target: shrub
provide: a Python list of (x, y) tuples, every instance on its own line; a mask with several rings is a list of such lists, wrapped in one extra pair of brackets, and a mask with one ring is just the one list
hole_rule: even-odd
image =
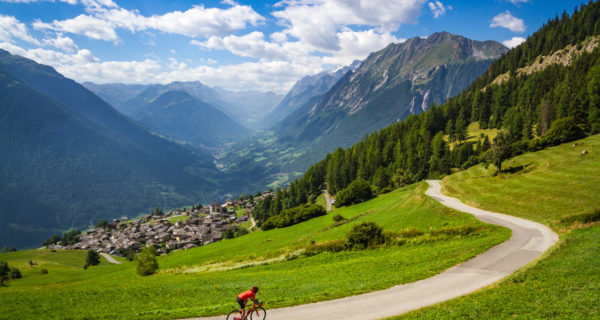
[(72, 245), (76, 243), (79, 235), (80, 235), (81, 231), (77, 229), (73, 229), (64, 234), (61, 240), (61, 245), (65, 246), (66, 245)]
[(153, 245), (142, 250), (136, 259), (136, 271), (138, 275), (143, 276), (152, 275), (159, 268), (158, 263), (156, 258), (157, 252)]
[(12, 267), (11, 266), (9, 275), (10, 279), (18, 279), (22, 278), (22, 276), (20, 270), (14, 267)]
[(227, 229), (222, 233), (222, 237), (225, 239), (230, 239), (234, 238), (234, 230), (232, 229)]
[(43, 267), (40, 271), (41, 274), (44, 275), (48, 274), (48, 270), (44, 268)]
[(347, 206), (363, 202), (374, 197), (373, 192), (369, 183), (361, 179), (356, 179), (346, 188), (340, 191), (337, 196), (336, 201), (336, 205), (343, 206)]
[(353, 248), (362, 249), (374, 246), (380, 244), (384, 242), (384, 238), (382, 235), (382, 228), (373, 222), (363, 222), (353, 226), (347, 235), (347, 242), (349, 248)]
[(43, 246), (47, 246), (58, 243), (61, 239), (60, 235), (56, 234), (49, 237), (49, 238), (44, 241)]
[(249, 233), (249, 231), (247, 229), (243, 228), (239, 228), (235, 233), (235, 237), (239, 237)]
[(320, 253), (327, 252), (338, 252), (349, 249), (345, 240), (333, 240), (322, 243), (316, 244), (312, 243), (305, 248), (304, 255), (308, 256), (312, 256)]
[(334, 215), (333, 217), (333, 221), (338, 222), (345, 220), (345, 219), (342, 215), (338, 213), (339, 214)]
[(3, 253), (12, 252), (14, 252), (18, 250), (15, 247), (5, 246), (2, 250)]
[(456, 236), (465, 236), (471, 234), (477, 230), (477, 227), (476, 227), (469, 225), (460, 225), (462, 226), (457, 226), (447, 227), (439, 229), (434, 229), (429, 232), (433, 236), (441, 235)]
[(94, 266), (99, 264), (100, 262), (100, 258), (98, 252), (97, 252), (94, 250), (91, 249), (87, 251), (86, 260), (86, 265), (89, 266)]

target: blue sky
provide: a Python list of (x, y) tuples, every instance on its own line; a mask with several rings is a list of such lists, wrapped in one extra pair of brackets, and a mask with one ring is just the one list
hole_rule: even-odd
[(218, 86), (232, 90), (254, 90), (284, 93), (300, 78), (340, 65), (347, 65), (356, 59), (362, 60), (371, 52), (379, 50), (392, 42), (401, 42), (410, 37), (427, 36), (434, 32), (446, 31), (477, 40), (495, 40), (511, 47), (517, 45), (551, 18), (565, 10), (569, 13), (583, 2), (567, 0), (482, 0), (478, 1), (456, 0), (344, 0), (220, 1), (94, 0), (0, 0), (0, 48), (52, 66), (65, 75), (78, 81), (134, 83), (166, 83), (174, 81), (200, 81), (210, 86)]

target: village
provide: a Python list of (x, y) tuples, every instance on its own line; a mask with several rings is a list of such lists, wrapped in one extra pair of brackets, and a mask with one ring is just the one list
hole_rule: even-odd
[(145, 215), (138, 219), (130, 220), (125, 217), (107, 222), (105, 226), (90, 229), (79, 235), (76, 243), (69, 245), (50, 244), (47, 248), (54, 249), (92, 250), (117, 255), (124, 255), (128, 252), (136, 252), (147, 246), (154, 246), (161, 255), (177, 249), (188, 249), (212, 243), (235, 235), (238, 230), (242, 229), (251, 222), (247, 229), (252, 229), (255, 225), (252, 215), (252, 210), (259, 200), (267, 196), (272, 196), (272, 192), (266, 192), (258, 197), (253, 198), (239, 199), (235, 201), (228, 200), (223, 204), (214, 203), (209, 206), (198, 208), (172, 210), (161, 215)]

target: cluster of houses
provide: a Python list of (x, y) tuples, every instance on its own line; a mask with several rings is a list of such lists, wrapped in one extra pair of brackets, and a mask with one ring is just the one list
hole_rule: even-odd
[[(224, 232), (229, 229), (235, 229), (241, 224), (251, 219), (251, 213), (255, 202), (246, 200), (238, 200), (234, 202), (228, 200), (224, 205), (215, 204), (195, 210), (174, 210), (162, 215), (147, 215), (138, 220), (116, 219), (108, 223), (105, 227), (92, 229), (80, 235), (77, 243), (68, 246), (52, 245), (48, 246), (49, 249), (80, 249), (87, 250), (91, 249), (112, 254), (121, 254), (128, 251), (138, 251), (147, 246), (155, 246), (161, 254), (177, 249), (187, 249), (211, 243), (222, 239)], [(239, 216), (231, 210), (236, 207), (245, 209), (246, 214)]]

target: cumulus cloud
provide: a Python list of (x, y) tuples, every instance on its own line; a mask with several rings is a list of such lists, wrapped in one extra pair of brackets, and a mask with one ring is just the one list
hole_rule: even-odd
[(338, 36), (338, 32), (350, 25), (371, 26), (381, 33), (386, 33), (397, 30), (402, 24), (413, 23), (420, 14), (422, 6), (427, 2), (423, 0), (378, 0), (364, 1), (354, 0), (350, 1), (340, 0), (325, 1), (319, 0), (288, 0), (278, 3), (277, 8), (283, 8), (272, 13), (285, 27), (284, 33), (312, 46), (317, 50), (340, 50), (340, 40)]
[(32, 37), (29, 33), (26, 26), (22, 23), (12, 16), (7, 16), (0, 14), (0, 41), (12, 42), (14, 39), (18, 39), (23, 40), (27, 42), (37, 44), (39, 45), (39, 41)]
[(83, 35), (93, 39), (120, 42), (117, 32), (118, 28), (126, 29), (132, 32), (151, 29), (169, 33), (182, 35), (190, 37), (208, 37), (216, 35), (226, 35), (245, 28), (250, 25), (257, 25), (265, 19), (249, 6), (235, 5), (227, 9), (213, 8), (206, 8), (201, 5), (195, 6), (185, 11), (174, 11), (161, 15), (143, 16), (137, 10), (132, 11), (117, 7), (115, 3), (110, 0), (81, 0), (91, 14), (82, 14), (72, 19), (60, 20), (55, 20), (50, 23), (39, 21), (34, 22), (34, 29), (46, 29)]
[(504, 45), (509, 48), (513, 48), (519, 45), (525, 41), (526, 41), (526, 39), (522, 37), (513, 37), (512, 39), (506, 40), (502, 42), (503, 44)]
[(527, 3), (531, 1), (532, 0), (507, 0), (510, 2), (516, 5), (517, 5), (521, 3)]
[(490, 27), (494, 28), (495, 27), (501, 27), (506, 28), (512, 31), (521, 33), (525, 31), (526, 29), (525, 25), (523, 20), (515, 17), (508, 11), (499, 14), (493, 18)]
[(340, 32), (338, 36), (340, 40), (340, 50), (334, 53), (330, 56), (323, 57), (323, 62), (327, 64), (340, 65), (349, 65), (355, 60), (363, 60), (372, 52), (382, 49), (391, 43), (397, 43), (404, 42), (406, 39), (400, 39), (388, 33), (379, 34), (373, 30), (359, 31), (355, 31), (348, 29), (347, 30)]
[(58, 33), (55, 39), (45, 39), (41, 42), (47, 46), (52, 46), (56, 48), (60, 49), (66, 52), (75, 52), (79, 50), (78, 46), (76, 45), (72, 39), (68, 37), (64, 37), (61, 33)]
[(452, 6), (448, 6), (446, 7), (443, 3), (439, 1), (434, 1), (436, 2), (430, 2), (429, 1), (428, 6), (431, 11), (436, 19), (446, 14), (446, 10), (452, 10)]

